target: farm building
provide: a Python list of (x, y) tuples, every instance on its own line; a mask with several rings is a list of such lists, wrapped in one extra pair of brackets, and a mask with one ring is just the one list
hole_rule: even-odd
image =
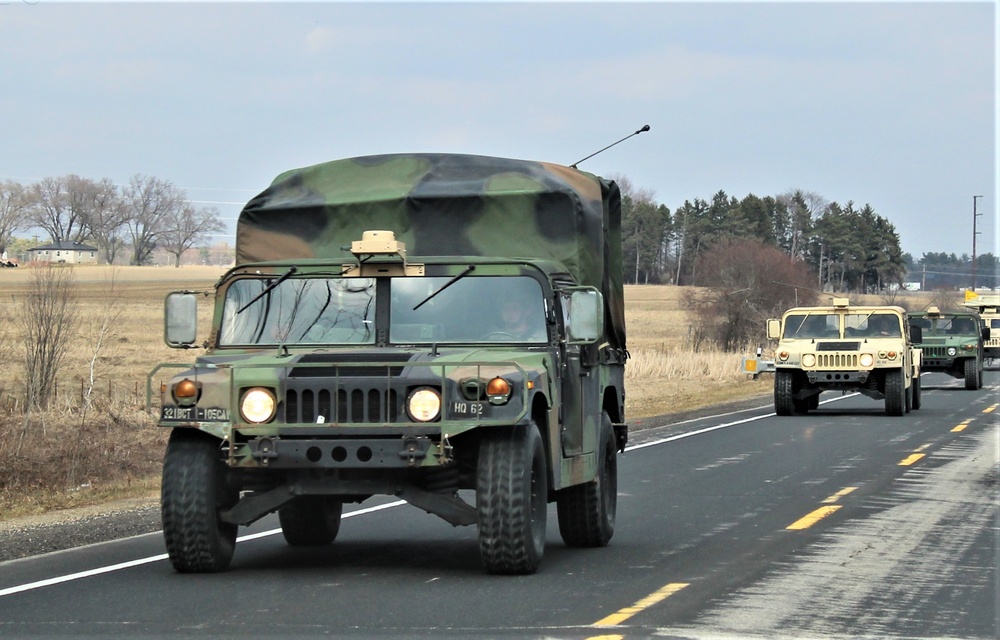
[(76, 264), (96, 264), (98, 260), (98, 252), (97, 248), (80, 243), (66, 241), (34, 247), (28, 251), (30, 262), (46, 262)]

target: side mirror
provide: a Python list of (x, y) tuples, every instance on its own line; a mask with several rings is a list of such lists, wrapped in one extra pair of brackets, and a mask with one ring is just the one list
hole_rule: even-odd
[(985, 342), (986, 341), (990, 340), (991, 335), (991, 331), (989, 327), (983, 327), (982, 332), (982, 338)]
[(197, 308), (196, 295), (188, 292), (174, 292), (167, 295), (165, 302), (165, 314), (164, 337), (166, 344), (172, 348), (185, 348), (191, 346), (196, 341), (197, 325)]
[(911, 342), (915, 344), (919, 344), (923, 342), (922, 337), (922, 327), (915, 325), (910, 325), (910, 336)]
[(573, 290), (570, 295), (568, 316), (566, 320), (567, 328), (567, 342), (571, 344), (590, 344), (599, 340), (604, 334), (604, 309), (603, 296), (598, 290), (591, 288)]
[(779, 339), (781, 335), (781, 321), (778, 319), (767, 319), (767, 335), (769, 339)]

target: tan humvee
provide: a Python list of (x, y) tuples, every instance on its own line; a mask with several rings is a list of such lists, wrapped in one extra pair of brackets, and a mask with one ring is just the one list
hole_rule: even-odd
[(898, 417), (911, 410), (920, 408), (920, 350), (912, 345), (921, 339), (919, 327), (910, 328), (906, 320), (906, 310), (896, 306), (854, 306), (845, 298), (834, 298), (830, 306), (798, 307), (786, 311), (780, 319), (767, 320), (768, 337), (779, 341), (775, 351), (774, 370), (775, 377), (774, 404), (777, 415), (804, 413), (817, 407), (820, 394), (825, 391), (857, 392), (877, 400), (884, 400), (886, 414)]

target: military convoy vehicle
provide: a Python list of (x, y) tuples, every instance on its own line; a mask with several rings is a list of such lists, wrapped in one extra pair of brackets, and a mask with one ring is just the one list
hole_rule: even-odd
[(922, 353), (921, 370), (927, 372), (942, 372), (956, 378), (964, 378), (965, 388), (969, 390), (977, 390), (983, 386), (984, 338), (989, 339), (990, 329), (981, 326), (979, 315), (970, 311), (942, 312), (937, 306), (931, 306), (925, 311), (908, 313), (908, 320), (912, 326), (919, 326), (922, 331), (922, 340), (919, 344)]
[(767, 320), (767, 337), (778, 340), (774, 363), (774, 403), (776, 414), (785, 416), (817, 408), (820, 394), (825, 391), (857, 392), (877, 400), (884, 400), (886, 414), (899, 417), (912, 409), (919, 409), (921, 404), (920, 380), (921, 351), (913, 345), (921, 341), (921, 329), (908, 326), (905, 309), (895, 306), (854, 306), (845, 298), (833, 298), (830, 306), (798, 307), (786, 311), (781, 318)]
[(624, 366), (627, 359), (622, 278), (620, 191), (615, 183), (574, 168), (548, 163), (458, 154), (397, 154), (339, 160), (285, 172), (241, 210), (237, 229), (236, 264), (216, 283), (210, 336), (197, 346), (197, 292), (174, 292), (166, 298), (165, 340), (170, 347), (206, 349), (191, 365), (161, 364), (150, 374), (150, 396), (157, 373), (171, 367), (182, 369), (159, 383), (159, 426), (171, 429), (162, 478), (162, 528), (170, 561), (179, 572), (219, 572), (231, 564), (237, 529), (276, 511), (285, 540), (291, 545), (328, 545), (337, 537), (344, 503), (359, 503), (375, 495), (393, 495), (454, 525), (477, 525), (479, 554), (488, 573), (529, 574), (538, 569), (545, 548), (547, 503), (556, 502), (560, 537), (572, 548), (608, 545), (616, 525), (617, 453), (625, 447)]
[(988, 360), (995, 360), (1000, 359), (1000, 294), (971, 294), (964, 303), (964, 305), (977, 311), (980, 317), (981, 326), (985, 329), (990, 329), (989, 335), (985, 337), (983, 357)]

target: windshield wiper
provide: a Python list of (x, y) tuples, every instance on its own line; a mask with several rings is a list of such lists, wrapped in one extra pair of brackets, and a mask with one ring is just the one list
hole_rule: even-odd
[(438, 289), (429, 295), (414, 307), (413, 308), (414, 311), (462, 278), (475, 269), (475, 264), (471, 264), (459, 274), (454, 277)]
[(268, 286), (236, 312), (237, 315), (241, 313), (256, 302), (269, 293), (295, 273), (297, 272), (297, 267), (292, 266), (288, 271)]

